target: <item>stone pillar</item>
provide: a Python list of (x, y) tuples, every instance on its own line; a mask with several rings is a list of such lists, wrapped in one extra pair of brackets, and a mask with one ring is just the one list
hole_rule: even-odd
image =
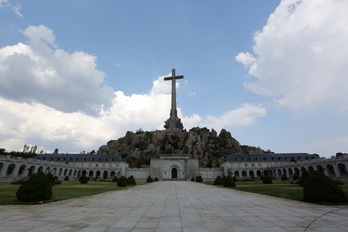
[(15, 167), (12, 173), (11, 177), (17, 178), (18, 177), (18, 173), (20, 164), (15, 164)]
[(1, 172), (0, 173), (0, 177), (5, 177), (6, 176), (7, 168), (8, 168), (8, 164), (4, 162), (2, 162), (3, 166)]

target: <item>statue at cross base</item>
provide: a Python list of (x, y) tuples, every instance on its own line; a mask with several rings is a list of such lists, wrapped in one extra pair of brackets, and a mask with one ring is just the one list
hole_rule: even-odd
[(171, 80), (172, 84), (171, 103), (170, 118), (167, 120), (165, 122), (164, 128), (168, 130), (181, 129), (182, 131), (183, 127), (183, 123), (182, 125), (181, 120), (177, 115), (176, 102), (176, 81), (177, 79), (181, 79), (185, 78), (181, 75), (176, 77), (175, 70), (176, 69), (172, 69), (172, 76), (163, 78), (165, 81), (170, 80)]

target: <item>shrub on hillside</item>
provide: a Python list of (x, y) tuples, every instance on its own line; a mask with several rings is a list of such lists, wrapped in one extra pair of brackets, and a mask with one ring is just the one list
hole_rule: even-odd
[(223, 185), (224, 184), (223, 179), (221, 176), (217, 176), (215, 180), (214, 181), (214, 185)]
[(123, 176), (122, 176), (118, 179), (117, 186), (122, 187), (128, 186), (127, 185), (127, 178)]
[(82, 184), (87, 184), (88, 182), (88, 177), (86, 175), (82, 175), (79, 179), (79, 182)]
[(203, 182), (203, 178), (201, 176), (197, 176), (196, 178), (196, 182)]
[(343, 202), (347, 202), (348, 200), (346, 193), (332, 180), (327, 176), (325, 176), (322, 172), (318, 171), (312, 171), (308, 177), (303, 185), (303, 192), (304, 200), (308, 202), (327, 202), (334, 203)]
[(236, 185), (232, 177), (231, 176), (227, 176), (225, 179), (224, 184), (223, 182), (224, 187), (236, 187)]
[(114, 176), (112, 180), (112, 182), (118, 182), (118, 177), (116, 176)]
[(135, 179), (133, 175), (132, 175), (128, 177), (127, 181), (127, 185), (136, 185), (136, 183)]
[(152, 176), (148, 176), (147, 180), (145, 181), (149, 183), (153, 182), (153, 178), (150, 177)]
[(273, 184), (273, 182), (271, 176), (267, 175), (265, 175), (262, 179), (263, 184)]
[(21, 185), (17, 191), (16, 196), (19, 201), (30, 202), (36, 202), (41, 201), (50, 200), (52, 196), (52, 185), (48, 178), (48, 176), (42, 172), (38, 172), (38, 173), (31, 175), (31, 176), (28, 181)]

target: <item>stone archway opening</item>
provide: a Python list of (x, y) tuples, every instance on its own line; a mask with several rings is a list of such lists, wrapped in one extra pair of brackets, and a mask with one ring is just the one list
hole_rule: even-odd
[(16, 164), (12, 164), (10, 165), (9, 165), (7, 169), (6, 176), (10, 176), (8, 177), (12, 176), (13, 173), (16, 166), (14, 165)]
[(33, 173), (34, 175), (35, 166), (31, 166), (28, 171), (28, 175), (26, 176), (30, 177)]
[(342, 176), (348, 176), (348, 173), (347, 168), (343, 163), (339, 163), (337, 166), (340, 174)]
[(172, 167), (171, 174), (171, 178), (173, 179), (177, 179), (177, 176), (178, 172), (177, 174), (178, 171), (176, 167), (174, 167), (173, 169)]

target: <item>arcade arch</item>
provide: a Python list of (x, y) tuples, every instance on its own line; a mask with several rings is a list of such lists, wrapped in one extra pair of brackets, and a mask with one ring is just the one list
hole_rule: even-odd
[(12, 164), (9, 165), (7, 169), (6, 176), (10, 177), (11, 176), (15, 173), (14, 172), (16, 165), (12, 163)]
[(337, 166), (340, 174), (342, 176), (348, 176), (346, 164), (345, 166), (343, 163), (339, 163)]
[(26, 165), (22, 164), (24, 165), (21, 165), (18, 171), (18, 172), (17, 176), (20, 177), (24, 175), (26, 169)]

